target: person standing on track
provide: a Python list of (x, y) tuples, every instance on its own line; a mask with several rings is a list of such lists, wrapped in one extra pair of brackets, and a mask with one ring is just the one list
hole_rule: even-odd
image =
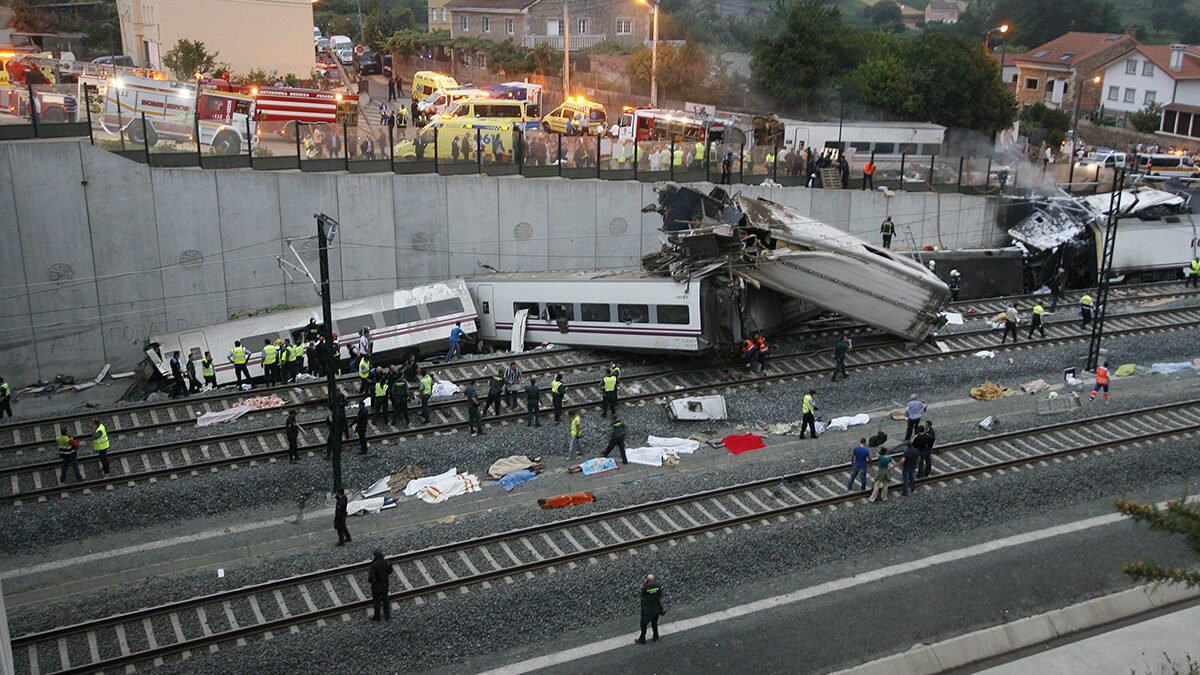
[(66, 482), (67, 472), (68, 467), (72, 468), (78, 482), (82, 482), (83, 478), (80, 471), (78, 463), (78, 450), (80, 446), (77, 440), (70, 436), (67, 426), (62, 426), (60, 435), (56, 438), (59, 457), (61, 461), (60, 484)]
[(380, 424), (386, 421), (388, 416), (389, 386), (388, 374), (381, 365), (375, 368), (373, 379), (373, 390), (374, 394), (372, 402), (373, 413), (373, 417), (376, 424)]
[(641, 633), (635, 642), (642, 645), (646, 644), (646, 629), (648, 625), (652, 627), (652, 641), (657, 641), (659, 637), (658, 626), (658, 618), (666, 613), (663, 604), (663, 594), (661, 586), (653, 574), (648, 574), (644, 579), (640, 592), (641, 617), (640, 624)]
[(611, 369), (602, 379), (602, 407), (601, 418), (607, 417), (609, 411), (616, 415), (618, 377)]
[(746, 362), (746, 370), (752, 373), (756, 372), (758, 345), (756, 340), (751, 338), (745, 338), (742, 347), (742, 356)]
[(1109, 387), (1110, 375), (1109, 370), (1110, 364), (1106, 359), (1102, 366), (1098, 366), (1096, 370), (1096, 379), (1094, 387), (1090, 395), (1090, 401), (1095, 401), (1098, 393), (1102, 387), (1104, 392), (1103, 397), (1106, 403), (1109, 398)]
[(3, 377), (0, 377), (0, 417), (6, 416), (12, 419), (11, 398), (11, 386), (5, 381)]
[(278, 362), (279, 348), (268, 339), (264, 339), (264, 346), (262, 352), (262, 361), (264, 372), (264, 382), (267, 387), (277, 382), (282, 384)]
[(392, 400), (392, 421), (393, 425), (397, 424), (402, 417), (405, 426), (410, 426), (410, 419), (408, 410), (409, 394), (408, 383), (401, 371), (392, 366), (389, 370), (389, 390)]
[(570, 426), (570, 435), (568, 453), (568, 460), (572, 461), (577, 453), (582, 457), (581, 441), (582, 433), (582, 421), (577, 410), (571, 413)]
[(461, 327), (461, 322), (456, 322), (454, 327), (451, 331), (449, 338), (449, 349), (443, 363), (447, 363), (455, 357), (461, 358), (460, 339), (465, 337), (469, 342), (474, 342), (474, 338), (467, 334)]
[(770, 349), (765, 338), (760, 334), (756, 334), (755, 340), (757, 348), (757, 373), (762, 373), (765, 369)]
[(935, 436), (932, 423), (929, 421), (924, 421), (924, 430), (913, 438), (912, 443), (919, 451), (919, 461), (917, 471), (917, 478), (925, 478), (931, 475), (931, 461), (932, 449), (935, 444)]
[(861, 485), (861, 489), (865, 491), (866, 487), (870, 450), (867, 446), (867, 442), (865, 438), (860, 438), (858, 445), (852, 449), (852, 471), (847, 486), (847, 491), (851, 490), (856, 477), (860, 477)]
[(433, 382), (433, 378), (431, 374), (419, 370), (419, 396), (422, 419), (425, 424), (430, 424), (430, 411), (429, 404), (432, 394)]
[(907, 441), (911, 439), (913, 435), (919, 431), (923, 414), (927, 410), (927, 406), (915, 393), (910, 396), (910, 399), (906, 406), (906, 412), (907, 426), (904, 440)]
[(512, 362), (504, 373), (504, 377), (506, 388), (506, 405), (511, 411), (516, 412), (520, 410), (519, 403), (519, 392), (522, 391), (523, 373), (521, 369), (517, 366), (516, 362)]
[(626, 429), (624, 424), (617, 416), (614, 412), (611, 424), (609, 442), (603, 456), (607, 458), (613, 449), (619, 449), (622, 464), (628, 464), (625, 441)]
[(182, 395), (186, 395), (188, 391), (179, 357), (180, 357), (180, 351), (174, 351), (169, 363), (172, 374), (172, 386), (169, 395), (172, 399)]
[(197, 393), (203, 388), (197, 376), (195, 363), (196, 357), (194, 353), (190, 353), (186, 365), (186, 372), (189, 384), (189, 393)]
[(815, 390), (811, 390), (803, 397), (802, 404), (802, 422), (800, 438), (802, 439), (806, 438), (805, 433), (806, 430), (811, 430), (812, 438), (817, 439), (817, 433), (815, 427), (815, 412), (819, 409), (815, 402)]
[(110, 474), (110, 464), (107, 455), (110, 444), (106, 428), (98, 419), (92, 419), (92, 425), (93, 431), (92, 448), (99, 458), (102, 468), (103, 476), (108, 477)]
[(1016, 307), (1010, 304), (1005, 308), (1004, 331), (1002, 339), (1002, 345), (1006, 342), (1008, 336), (1011, 334), (1015, 343), (1019, 341), (1018, 331), (1019, 313)]
[(1080, 300), (1081, 328), (1087, 328), (1090, 324), (1092, 320), (1092, 315), (1094, 307), (1094, 300), (1089, 294), (1085, 293)]
[(836, 377), (840, 373), (844, 379), (848, 377), (845, 367), (845, 358), (848, 351), (853, 348), (852, 342), (846, 335), (842, 335), (839, 340), (835, 345), (835, 365), (831, 379), (831, 382), (836, 381)]
[(1189, 264), (1187, 284), (1185, 285), (1196, 288), (1200, 282), (1200, 257), (1195, 257)]
[(358, 358), (357, 365), (358, 373), (360, 380), (360, 394), (364, 396), (369, 396), (372, 390), (371, 379), (371, 370), (370, 361), (367, 356), (362, 356)]
[(489, 379), (487, 396), (481, 414), (485, 417), (490, 407), (495, 415), (499, 415), (505, 384), (505, 370), (501, 369), (496, 372), (498, 373)]
[(367, 454), (367, 434), (369, 418), (369, 407), (370, 399), (364, 397), (359, 404), (356, 416), (356, 424), (355, 428), (358, 438), (359, 447), (358, 454), (363, 455)]
[(482, 421), (476, 386), (476, 381), (472, 380), (465, 389), (464, 394), (467, 406), (469, 430), (471, 436), (479, 435), (483, 435)]
[(911, 441), (905, 444), (903, 453), (901, 459), (902, 481), (902, 496), (907, 496), (911, 488), (915, 493), (916, 481), (916, 476), (920, 452)]
[(872, 503), (876, 502), (880, 497), (883, 502), (887, 502), (887, 496), (890, 479), (890, 467), (892, 459), (888, 454), (888, 450), (881, 447), (878, 454), (877, 466), (872, 493), (868, 500)]
[(1035, 302), (1031, 314), (1031, 322), (1028, 334), (1027, 339), (1032, 339), (1035, 328), (1040, 332), (1041, 337), (1045, 337), (1043, 321), (1043, 315), (1045, 311), (1040, 302)]
[(536, 378), (531, 378), (529, 383), (525, 388), (527, 412), (527, 426), (540, 426), (539, 412), (540, 408), (540, 389), (536, 384)]
[(958, 270), (954, 269), (950, 272), (949, 282), (948, 286), (951, 293), (951, 302), (957, 302), (961, 289), (961, 276)]
[(300, 428), (297, 421), (297, 414), (294, 409), (288, 413), (285, 424), (285, 432), (288, 443), (288, 447), (289, 463), (295, 463), (298, 461), (298, 439)]
[(554, 421), (557, 426), (560, 422), (563, 411), (563, 399), (565, 392), (565, 385), (562, 380), (561, 374), (556, 374), (551, 384), (551, 392), (554, 417)]
[(371, 621), (390, 620), (389, 578), (393, 573), (393, 566), (388, 563), (380, 549), (374, 549), (373, 558), (369, 568), (368, 581), (371, 587), (374, 611)]
[(351, 536), (346, 525), (347, 515), (348, 500), (343, 489), (336, 492), (335, 513), (334, 523), (338, 538), (337, 546), (342, 546), (346, 543), (351, 542)]
[(206, 351), (201, 362), (201, 369), (205, 384), (215, 389), (217, 385), (215, 366), (213, 359), (210, 352)]

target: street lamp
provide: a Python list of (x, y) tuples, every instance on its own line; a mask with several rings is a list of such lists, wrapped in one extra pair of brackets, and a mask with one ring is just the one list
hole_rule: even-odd
[(657, 59), (658, 25), (659, 2), (656, 0), (637, 0), (640, 2), (652, 8), (652, 58), (651, 81), (651, 105), (657, 107), (657, 86), (656, 81)]
[(1000, 26), (989, 29), (985, 32), (985, 39), (984, 43), (985, 51), (987, 51), (989, 47), (989, 43), (990, 35), (994, 32), (1000, 32), (1003, 36), (1009, 29), (1009, 24), (1003, 24)]
[[(1079, 117), (1082, 93), (1084, 82), (1080, 82), (1077, 88), (1073, 114), (1072, 137), (1070, 141), (1068, 187), (1068, 191), (1073, 181), (1074, 168), (1076, 161), (1076, 145), (1079, 139)], [(1098, 75), (1089, 80), (1094, 84), (1100, 85), (1102, 77)]]

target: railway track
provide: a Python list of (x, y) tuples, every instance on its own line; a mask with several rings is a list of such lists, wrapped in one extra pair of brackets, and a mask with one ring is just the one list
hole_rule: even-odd
[[(0, 451), (16, 454), (41, 450), (53, 451), (60, 428), (65, 425), (73, 436), (85, 438), (91, 437), (90, 419), (101, 417), (111, 438), (146, 437), (169, 430), (195, 426), (195, 419), (204, 413), (225, 411), (249, 396), (273, 394), (284, 400), (284, 407), (252, 410), (248, 415), (317, 407), (324, 404), (326, 380), (319, 379), (268, 387), (257, 387), (249, 392), (232, 389), (214, 393), (194, 395), (169, 402), (150, 402), (121, 407), (103, 413), (89, 412), (0, 425)], [(438, 378), (458, 382), (487, 378), (496, 372), (496, 368), (515, 361), (527, 375), (560, 372), (571, 372), (607, 366), (611, 359), (586, 358), (579, 352), (569, 349), (551, 349), (516, 354), (508, 353), (486, 358), (457, 361), (450, 364), (421, 364)], [(338, 386), (343, 393), (357, 395), (358, 375), (352, 374), (338, 377)]]
[[(840, 464), (557, 521), (392, 556), (400, 587), (391, 593), (392, 603), (422, 602), (424, 596), (456, 589), (486, 591), (490, 583), (512, 580), (545, 568), (593, 564), (607, 556), (652, 545), (681, 543), (774, 519), (798, 518), (810, 511), (862, 500), (867, 492), (846, 490), (847, 467)], [(34, 675), (119, 670), (154, 665), (313, 624), (351, 619), (371, 607), (365, 576), (367, 561), (318, 571), (19, 636), (11, 641), (17, 673)], [(922, 480), (917, 489), (943, 489), (972, 479), (1145, 446), (1148, 441), (1200, 434), (1200, 403), (1199, 399), (1123, 412), (1119, 419), (1102, 415), (937, 446), (932, 477)]]
[[(110, 452), (113, 468), (112, 477), (58, 484), (59, 462), (55, 460), (0, 468), (0, 504), (16, 504), (76, 493), (89, 493), (147, 481), (168, 480), (277, 461), (286, 456), (286, 442), (281, 423), (278, 429), (242, 431)], [(800, 380), (813, 377), (826, 377), (833, 367), (832, 350), (827, 349), (772, 359), (767, 373), (751, 378), (735, 378), (727, 367), (669, 370), (623, 378), (623, 404), (652, 402), (662, 398), (715, 393), (763, 382)], [(1047, 337), (1000, 345), (996, 343), (996, 332), (989, 329), (957, 333), (916, 345), (894, 342), (857, 347), (846, 365), (855, 370), (897, 366), (967, 357), (982, 349), (1003, 351), (1088, 340), (1090, 332), (1081, 331), (1077, 322), (1047, 324)], [(1155, 310), (1107, 317), (1106, 332), (1110, 337), (1163, 331), (1193, 329), (1200, 322), (1200, 307), (1177, 310)], [(456, 432), (467, 427), (465, 407), (460, 401), (453, 400), (431, 406), (431, 423), (402, 428), (389, 425), (368, 437), (371, 445), (384, 441), (403, 441), (419, 434)], [(565, 410), (580, 409), (599, 404), (599, 391), (595, 386), (568, 386), (564, 399)], [(300, 446), (301, 453), (313, 457), (324, 452), (324, 426), (317, 423), (317, 441)], [(524, 413), (510, 412), (486, 418), (485, 423), (523, 421)], [(410, 415), (415, 423), (418, 414), (410, 407)], [(637, 392), (629, 385), (637, 383)]]

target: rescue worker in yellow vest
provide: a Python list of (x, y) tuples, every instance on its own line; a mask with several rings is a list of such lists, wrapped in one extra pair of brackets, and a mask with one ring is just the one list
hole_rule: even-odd
[(890, 244), (895, 232), (895, 226), (890, 216), (887, 216), (881, 224), (880, 231), (882, 239), (882, 244), (885, 249), (890, 249)]
[(678, 168), (683, 165), (684, 153), (682, 146), (680, 146), (678, 140), (671, 154), (672, 156), (672, 163), (674, 167)]
[(430, 417), (429, 402), (432, 395), (433, 379), (432, 375), (425, 373), (419, 378), (421, 412), (424, 423), (430, 423)]
[(765, 158), (765, 168), (768, 173), (773, 173), (774, 167), (776, 160), (776, 156), (773, 149), (768, 151)]
[(11, 402), (11, 387), (5, 381), (3, 377), (0, 377), (0, 418), (6, 414), (10, 418), (12, 417)]
[(952, 302), (957, 301), (961, 287), (961, 274), (955, 269), (950, 271), (949, 286)]
[(68, 467), (73, 468), (74, 473), (78, 482), (82, 482), (83, 478), (79, 469), (77, 452), (79, 447), (78, 441), (71, 437), (67, 428), (65, 426), (61, 428), (61, 434), (56, 438), (59, 457), (61, 461), (60, 484), (66, 482), (67, 471)]
[(1187, 285), (1193, 287), (1197, 287), (1200, 282), (1200, 258), (1194, 258), (1189, 264), (1189, 271)]
[(582, 434), (582, 421), (578, 412), (574, 410), (571, 415), (570, 426), (570, 439), (568, 453), (568, 461), (574, 460), (577, 452), (582, 458), (581, 440)]
[(1092, 314), (1094, 307), (1094, 302), (1092, 297), (1085, 293), (1080, 300), (1081, 328), (1087, 328), (1091, 322), (1092, 318)]
[(110, 466), (107, 454), (110, 444), (106, 428), (98, 419), (93, 419), (91, 423), (93, 430), (92, 449), (98, 456), (101, 464), (103, 475), (107, 478), (110, 474)]
[(360, 394), (363, 396), (369, 396), (371, 392), (371, 384), (370, 380), (371, 372), (370, 362), (368, 357), (364, 355), (358, 360), (358, 372), (360, 379)]
[(802, 404), (802, 425), (800, 438), (804, 440), (806, 430), (810, 430), (813, 438), (816, 439), (817, 435), (815, 427), (815, 413), (818, 409), (815, 400), (815, 390), (811, 390), (803, 397)]
[(742, 355), (746, 362), (746, 369), (752, 372), (757, 372), (758, 364), (758, 346), (756, 341), (751, 338), (744, 338), (742, 348)]
[(693, 156), (693, 164), (695, 169), (701, 169), (705, 167), (705, 144), (698, 140), (695, 144), (695, 148)]
[(284, 383), (289, 381), (292, 367), (291, 361), (292, 353), (290, 340), (286, 340), (281, 345), (277, 339), (276, 344), (278, 351), (278, 358), (280, 370), (280, 382)]
[(206, 385), (216, 388), (217, 386), (215, 366), (213, 359), (210, 352), (206, 351), (201, 362), (202, 374)]
[(610, 362), (610, 366), (609, 369), (610, 373), (616, 377), (618, 382), (618, 388), (620, 384), (621, 374), (621, 370), (616, 362)]
[(556, 374), (551, 383), (551, 390), (553, 410), (555, 425), (559, 424), (563, 410), (563, 399), (565, 392), (565, 385), (562, 380), (561, 374)]
[(602, 386), (603, 390), (602, 399), (602, 408), (601, 417), (606, 417), (610, 410), (614, 415), (616, 414), (617, 392), (618, 377), (610, 370), (602, 379)]
[(229, 360), (234, 366), (236, 380), (236, 384), (240, 386), (242, 383), (242, 377), (245, 376), (246, 382), (249, 384), (251, 380), (247, 365), (250, 354), (249, 350), (241, 345), (240, 341), (235, 341), (235, 345), (228, 355)]
[(377, 424), (387, 421), (389, 394), (389, 384), (388, 373), (381, 367), (376, 367), (372, 378), (374, 395), (372, 400), (373, 418)]
[(1040, 302), (1036, 302), (1031, 313), (1031, 322), (1027, 338), (1032, 339), (1035, 328), (1040, 332), (1041, 337), (1045, 337), (1043, 319), (1044, 309)]
[(611, 154), (610, 163), (612, 168), (618, 170), (624, 169), (626, 160), (625, 153), (625, 145), (623, 141), (619, 141), (614, 139), (611, 143)]
[(279, 374), (278, 357), (278, 347), (272, 343), (269, 339), (264, 339), (264, 347), (261, 355), (264, 373), (265, 383), (268, 386), (276, 382), (283, 383)]
[(298, 374), (304, 371), (305, 345), (301, 342), (292, 346), (292, 374), (288, 381), (294, 380)]

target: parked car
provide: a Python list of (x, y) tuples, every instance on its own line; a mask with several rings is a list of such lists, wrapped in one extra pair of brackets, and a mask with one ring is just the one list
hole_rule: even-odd
[(92, 62), (99, 64), (113, 65), (127, 67), (134, 67), (135, 64), (131, 56), (125, 55), (107, 55), (95, 58)]
[(360, 74), (382, 74), (382, 65), (377, 53), (369, 47), (364, 45), (362, 54), (355, 56), (355, 66)]
[(316, 39), (315, 46), (316, 53), (319, 55), (327, 52), (329, 47), (329, 39), (325, 37), (321, 37)]
[(346, 66), (352, 65), (354, 61), (354, 45), (352, 40), (348, 37), (344, 35), (334, 35), (329, 38), (329, 48), (336, 56), (341, 63)]

